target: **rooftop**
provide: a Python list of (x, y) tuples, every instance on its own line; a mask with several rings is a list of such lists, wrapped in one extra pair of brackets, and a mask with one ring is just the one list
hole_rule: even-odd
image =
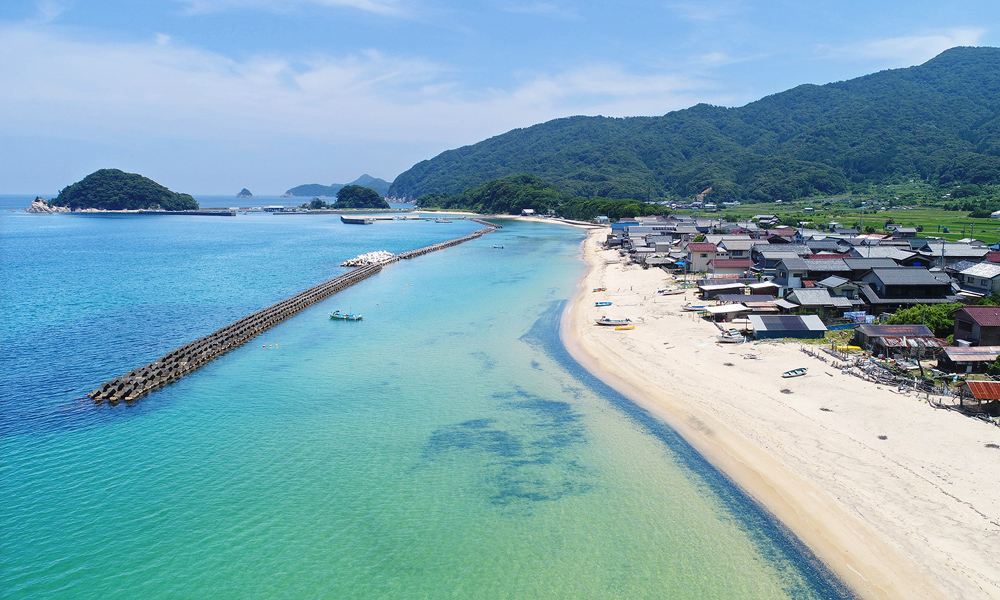
[(958, 312), (965, 312), (977, 325), (988, 327), (995, 327), (1000, 326), (1000, 306), (967, 306), (960, 308)]

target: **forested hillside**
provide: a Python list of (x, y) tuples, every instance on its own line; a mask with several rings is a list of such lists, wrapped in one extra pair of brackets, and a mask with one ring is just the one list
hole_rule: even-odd
[(430, 193), (455, 194), (494, 179), (525, 173), (542, 177), (570, 196), (641, 199), (689, 198), (709, 188), (708, 200), (770, 201), (819, 194), (834, 194), (912, 177), (943, 184), (1000, 183), (1000, 48), (954, 48), (917, 67), (885, 71), (852, 80), (820, 86), (806, 84), (735, 109), (701, 105), (657, 117), (568, 117), (509, 132), (466, 147), (447, 151), (404, 172), (392, 183), (388, 196), (414, 198)]
[(57, 197), (48, 203), (53, 206), (64, 206), (75, 210), (89, 208), (108, 210), (135, 210), (160, 208), (171, 211), (195, 210), (200, 207), (191, 195), (176, 193), (148, 178), (137, 174), (127, 173), (117, 169), (100, 169), (81, 180), (61, 190)]

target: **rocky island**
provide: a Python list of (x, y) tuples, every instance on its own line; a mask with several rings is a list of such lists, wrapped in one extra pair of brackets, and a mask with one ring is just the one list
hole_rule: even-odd
[[(65, 210), (77, 211), (86, 210), (152, 210), (179, 211), (196, 210), (200, 207), (191, 195), (174, 192), (152, 180), (138, 174), (126, 173), (117, 169), (100, 169), (81, 180), (61, 190), (56, 198), (45, 203), (50, 207), (61, 207)], [(38, 198), (31, 206), (38, 204)], [(36, 212), (50, 212), (38, 210)]]
[(252, 198), (253, 194), (248, 189), (244, 187), (236, 196), (236, 197), (241, 198)]

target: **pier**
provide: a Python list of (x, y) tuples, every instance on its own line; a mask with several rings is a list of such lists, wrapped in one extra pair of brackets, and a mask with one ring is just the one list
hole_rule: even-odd
[(380, 272), (384, 265), (403, 259), (410, 259), (435, 251), (454, 246), (479, 237), (500, 227), (484, 221), (474, 220), (487, 226), (467, 236), (419, 249), (402, 253), (381, 264), (359, 267), (345, 274), (301, 292), (287, 299), (260, 310), (170, 352), (152, 362), (108, 381), (87, 395), (96, 403), (108, 402), (112, 407), (123, 401), (127, 403), (133, 402), (153, 391), (176, 381), (222, 355), (244, 344), (265, 331), (304, 309)]

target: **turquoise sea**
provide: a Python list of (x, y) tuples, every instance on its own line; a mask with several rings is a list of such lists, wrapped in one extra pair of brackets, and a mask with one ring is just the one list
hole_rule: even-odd
[[(338, 262), (373, 249), (400, 252), (468, 234), (480, 227), (472, 222), (383, 222), (370, 226), (344, 226), (336, 216), (241, 215), (233, 217), (70, 215), (30, 215), (6, 210), (27, 207), (31, 197), (2, 197), (0, 218), (0, 598), (637, 598), (708, 599), (849, 598), (849, 594), (804, 548), (665, 426), (579, 367), (562, 348), (558, 333), (561, 313), (583, 272), (579, 230), (544, 224), (501, 222), (506, 228), (460, 246), (389, 266), (378, 275), (315, 305), (193, 374), (129, 406), (95, 406), (84, 394), (103, 382), (225, 324), (343, 272)], [(334, 308), (364, 313), (363, 322), (330, 322)]]

